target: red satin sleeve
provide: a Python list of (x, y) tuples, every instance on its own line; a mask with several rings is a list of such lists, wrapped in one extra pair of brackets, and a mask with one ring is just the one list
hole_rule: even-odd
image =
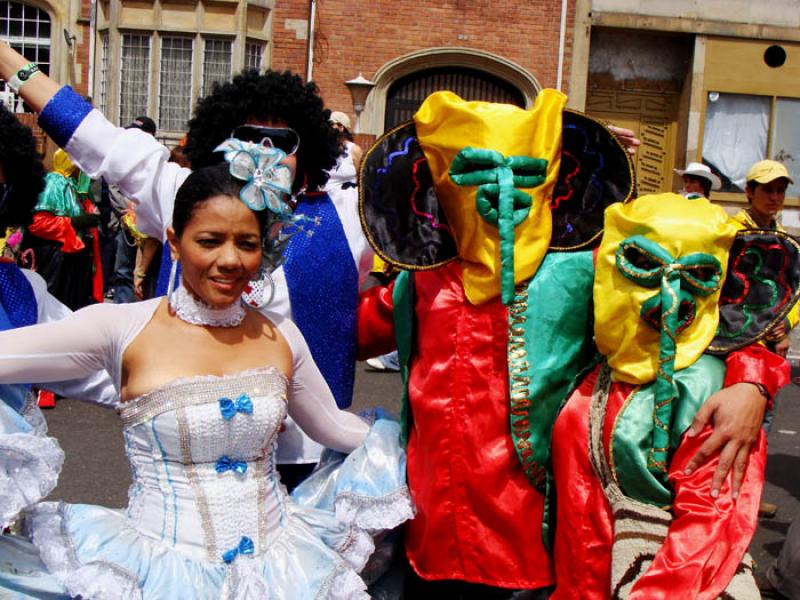
[(662, 598), (673, 600), (717, 599), (734, 575), (748, 547), (757, 526), (758, 508), (764, 481), (764, 473), (767, 451), (765, 434), (761, 430), (757, 444), (751, 455), (738, 499), (732, 498), (730, 473), (725, 479), (718, 498), (712, 498), (710, 492), (712, 477), (719, 463), (719, 455), (708, 461), (688, 476), (684, 473), (685, 466), (714, 430), (709, 426), (698, 436), (684, 439), (671, 461), (669, 477), (675, 491), (672, 522), (666, 539), (650, 567), (633, 586), (630, 600), (650, 600)]
[(393, 309), (393, 301), (392, 297), (394, 282), (390, 282), (388, 286), (376, 286), (364, 291), (360, 294), (357, 319), (358, 350), (357, 355), (358, 361), (388, 353), (396, 348), (394, 332)]
[(72, 226), (69, 217), (61, 217), (45, 211), (39, 211), (34, 213), (32, 222), (27, 228), (30, 233), (42, 239), (60, 242), (62, 245), (62, 251), (66, 253), (73, 253), (84, 249), (85, 245)]
[(723, 387), (728, 387), (733, 384), (742, 382), (759, 383), (765, 386), (769, 394), (768, 408), (772, 408), (772, 402), (779, 389), (788, 384), (790, 379), (790, 367), (788, 361), (759, 344), (752, 344), (727, 355), (726, 362), (726, 375)]

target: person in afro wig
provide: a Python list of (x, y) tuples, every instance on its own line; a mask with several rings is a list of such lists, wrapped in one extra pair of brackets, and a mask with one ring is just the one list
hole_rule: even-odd
[(297, 164), (293, 192), (303, 188), (314, 190), (322, 187), (327, 180), (327, 171), (335, 165), (340, 149), (337, 133), (328, 122), (331, 111), (325, 109), (317, 87), (313, 82), (304, 83), (300, 77), (290, 72), (267, 71), (262, 73), (250, 68), (235, 76), (232, 81), (215, 84), (211, 93), (198, 101), (193, 118), (189, 122), (185, 153), (194, 169), (221, 162), (224, 156), (214, 150), (236, 127), (246, 123), (262, 125), (287, 126), (297, 132), (301, 141), (296, 154)]
[(31, 129), (20, 122), (4, 105), (0, 102), (0, 187), (0, 233), (4, 232), (7, 227), (28, 225), (32, 221), (33, 209), (40, 193), (44, 188), (44, 179), (45, 171)]

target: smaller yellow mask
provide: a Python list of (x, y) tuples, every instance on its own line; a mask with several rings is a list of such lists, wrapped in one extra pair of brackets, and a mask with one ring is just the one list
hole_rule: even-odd
[[(729, 251), (736, 232), (724, 210), (703, 198), (687, 199), (676, 194), (668, 193), (641, 197), (627, 204), (616, 204), (606, 209), (604, 235), (598, 253), (594, 292), (595, 336), (598, 348), (607, 358), (615, 380), (638, 384), (653, 382), (670, 344), (674, 353), (674, 370), (683, 369), (695, 362), (713, 340), (719, 321), (718, 302)], [(662, 306), (668, 307), (662, 321)]]
[(71, 161), (67, 153), (63, 149), (59, 149), (54, 153), (53, 160), (53, 171), (57, 172), (65, 177), (70, 177), (77, 172), (77, 168)]
[(474, 304), (480, 304), (498, 296), (502, 291), (504, 303), (512, 301), (514, 285), (533, 276), (549, 247), (552, 229), (549, 201), (559, 171), (562, 113), (566, 97), (556, 90), (542, 90), (530, 111), (515, 106), (482, 102), (467, 102), (450, 92), (437, 92), (427, 98), (414, 117), (418, 139), (428, 161), (436, 192), (454, 236), (463, 265), (463, 278), (466, 296)]

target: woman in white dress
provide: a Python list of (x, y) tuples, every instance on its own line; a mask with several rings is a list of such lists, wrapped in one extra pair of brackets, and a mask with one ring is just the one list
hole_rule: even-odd
[[(60, 322), (0, 333), (0, 383), (72, 379), (105, 368), (119, 391), (126, 449), (133, 473), (127, 510), (49, 502), (34, 503), (24, 514), (26, 538), (0, 537), (0, 589), (18, 597), (151, 598), (366, 598), (365, 585), (358, 575), (374, 548), (371, 533), (396, 526), (414, 514), (404, 480), (405, 455), (398, 445), (398, 426), (380, 418), (371, 426), (355, 415), (338, 410), (296, 327), (287, 319), (247, 307), (241, 296), (253, 299), (252, 281), (285, 242), (285, 227), (305, 227), (291, 217), (285, 199), (295, 159), (276, 148), (230, 140), (223, 145), (229, 162), (198, 170), (189, 176), (178, 192), (168, 239), (173, 258), (182, 264), (182, 283), (167, 297), (126, 305), (101, 304), (89, 307)], [(337, 466), (329, 462), (288, 498), (274, 467), (276, 437), (287, 411), (319, 443), (346, 454)]]

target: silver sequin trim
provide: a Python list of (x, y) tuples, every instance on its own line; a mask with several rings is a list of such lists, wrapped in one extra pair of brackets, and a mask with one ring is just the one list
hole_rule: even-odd
[(251, 370), (240, 374), (220, 376), (203, 376), (190, 378), (177, 382), (171, 382), (121, 406), (120, 413), (124, 426), (128, 427), (142, 423), (166, 412), (217, 401), (222, 397), (235, 397), (242, 393), (246, 393), (252, 397), (274, 395), (285, 396), (288, 386), (288, 381), (281, 371), (272, 367)]
[(202, 487), (199, 483), (194, 463), (192, 462), (191, 445), (188, 433), (189, 429), (186, 414), (184, 408), (179, 408), (176, 413), (182, 457), (187, 478), (194, 492), (197, 506), (200, 516), (207, 554), (207, 560), (213, 563), (219, 560), (217, 550), (215, 533), (209, 511), (207, 499)]

